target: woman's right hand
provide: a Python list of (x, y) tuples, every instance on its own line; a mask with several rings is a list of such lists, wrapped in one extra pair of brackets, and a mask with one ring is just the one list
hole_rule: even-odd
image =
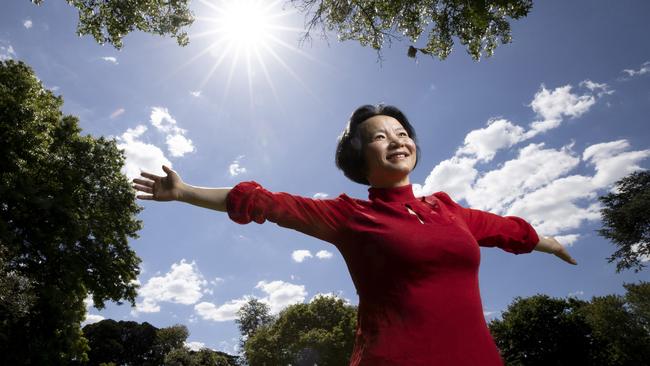
[(173, 170), (163, 164), (162, 169), (167, 175), (164, 177), (141, 171), (141, 176), (149, 179), (143, 179), (137, 178), (133, 179), (134, 184), (133, 188), (141, 192), (150, 193), (146, 195), (137, 195), (136, 197), (140, 199), (149, 200), (164, 201), (179, 200), (181, 196), (183, 182), (178, 174)]

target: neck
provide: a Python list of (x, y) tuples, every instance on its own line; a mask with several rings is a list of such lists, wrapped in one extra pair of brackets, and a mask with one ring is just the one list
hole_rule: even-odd
[(400, 180), (384, 181), (377, 181), (369, 179), (370, 186), (376, 188), (392, 188), (404, 186), (410, 184), (409, 177), (410, 176), (405, 176), (404, 178)]

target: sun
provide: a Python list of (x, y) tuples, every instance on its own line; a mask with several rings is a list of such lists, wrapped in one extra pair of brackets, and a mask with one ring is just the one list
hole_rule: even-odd
[(240, 0), (238, 1), (230, 1), (225, 4), (216, 22), (218, 25), (214, 32), (221, 33), (226, 42), (231, 43), (239, 47), (251, 50), (266, 45), (269, 41), (269, 36), (273, 29), (272, 18), (274, 18), (274, 14), (270, 12), (268, 7), (265, 8), (262, 2), (250, 0)]
[[(208, 53), (215, 57), (216, 61), (211, 68), (207, 71), (199, 88), (203, 88), (220, 66), (230, 60), (229, 73), (225, 84), (224, 97), (228, 92), (234, 74), (244, 71), (248, 77), (249, 95), (253, 98), (253, 75), (260, 71), (270, 86), (275, 97), (277, 96), (267, 63), (274, 62), (278, 64), (304, 87), (305, 85), (283, 58), (280, 50), (288, 50), (312, 60), (313, 58), (285, 40), (287, 32), (293, 34), (293, 39), (298, 40), (298, 34), (303, 32), (305, 28), (298, 28), (285, 25), (286, 17), (296, 12), (283, 9), (279, 9), (278, 5), (287, 0), (198, 0), (207, 7), (200, 12), (207, 16), (197, 16), (196, 20), (204, 22), (207, 26), (205, 31), (195, 34), (190, 34), (190, 40), (197, 38), (207, 37), (211, 41), (201, 52), (190, 59), (184, 66), (189, 64), (203, 55)], [(222, 80), (218, 81), (223, 84)]]

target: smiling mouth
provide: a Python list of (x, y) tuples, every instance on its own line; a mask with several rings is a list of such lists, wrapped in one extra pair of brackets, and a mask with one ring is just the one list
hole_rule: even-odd
[(403, 160), (407, 158), (409, 156), (405, 154), (396, 154), (388, 157), (387, 160), (392, 160), (394, 161), (399, 160)]

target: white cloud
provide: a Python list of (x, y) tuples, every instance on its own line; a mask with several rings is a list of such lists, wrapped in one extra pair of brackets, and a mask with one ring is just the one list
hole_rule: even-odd
[(113, 119), (117, 118), (125, 112), (125, 109), (123, 108), (118, 108), (110, 114), (110, 118)]
[(255, 287), (266, 294), (263, 298), (247, 295), (236, 299), (232, 299), (225, 303), (218, 306), (210, 302), (202, 302), (195, 305), (194, 308), (197, 314), (204, 320), (221, 321), (229, 321), (237, 318), (237, 311), (252, 298), (257, 298), (259, 301), (269, 305), (271, 314), (278, 314), (281, 310), (290, 305), (298, 303), (303, 303), (307, 295), (304, 285), (298, 285), (278, 280), (269, 282), (265, 281), (260, 281)]
[(187, 153), (194, 151), (194, 147), (191, 140), (182, 135), (179, 134), (175, 135), (168, 135), (166, 139), (166, 143), (167, 143), (170, 154), (175, 157), (179, 157), (183, 156)]
[[(650, 253), (646, 250), (644, 250), (644, 248), (648, 248), (648, 246), (644, 244), (645, 245), (641, 246), (641, 243), (636, 243), (631, 246), (631, 248), (632, 252), (637, 254), (638, 257), (641, 262), (646, 262), (650, 261)], [(645, 252), (641, 253), (640, 253), (643, 249), (644, 251)]]
[(289, 305), (303, 302), (307, 296), (307, 292), (304, 285), (297, 285), (282, 281), (278, 280), (270, 282), (261, 281), (254, 287), (260, 289), (267, 294), (261, 301), (267, 302), (271, 309), (271, 314), (277, 314), (284, 308)]
[(630, 77), (632, 77), (646, 74), (646, 73), (650, 72), (650, 61), (647, 61), (643, 63), (639, 69), (640, 70), (628, 69), (624, 69), (623, 72), (627, 74)]
[(323, 192), (318, 192), (312, 196), (314, 197), (312, 198), (317, 199), (323, 199), (328, 197), (328, 194)]
[(590, 80), (585, 80), (580, 83), (580, 86), (585, 87), (591, 91), (596, 92), (598, 97), (600, 97), (604, 95), (609, 95), (614, 93), (614, 91), (609, 89), (608, 85), (604, 83), (597, 83)]
[(195, 91), (190, 91), (190, 94), (195, 97), (197, 97), (197, 98), (201, 96), (201, 91), (199, 90)]
[[(454, 156), (439, 163), (426, 178), (423, 185), (413, 184), (414, 194), (418, 196), (428, 195), (437, 191), (445, 191), (456, 201), (465, 199), (470, 207), (493, 212), (500, 215), (513, 215), (522, 217), (531, 223), (540, 234), (555, 236), (563, 245), (573, 245), (580, 236), (573, 232), (586, 221), (599, 220), (601, 207), (597, 199), (600, 190), (610, 188), (614, 182), (634, 171), (641, 169), (638, 162), (650, 156), (650, 150), (631, 151), (627, 140), (620, 140), (595, 144), (586, 148), (582, 154), (573, 153), (574, 141), (558, 149), (545, 147), (545, 143), (531, 143), (519, 149), (517, 157), (499, 164), (495, 169), (479, 172), (479, 164), (490, 161), (499, 150), (513, 147), (551, 128), (558, 128), (565, 117), (579, 117), (588, 111), (597, 101), (596, 95), (579, 95), (571, 93), (571, 86), (567, 85), (550, 91), (543, 86), (536, 94), (530, 106), (543, 120), (531, 123), (528, 131), (504, 119), (490, 119), (486, 127), (469, 132)], [(598, 96), (611, 93), (607, 85), (585, 80), (580, 85)], [(571, 175), (572, 171), (580, 167), (586, 168), (593, 167), (596, 172), (592, 175)]]
[(550, 149), (544, 149), (544, 143), (530, 144), (520, 150), (517, 157), (504, 163), (501, 167), (485, 173), (476, 182), (466, 197), (467, 202), (474, 208), (500, 212), (523, 194), (541, 187), (563, 175), (578, 165), (580, 159), (572, 154), (570, 149), (571, 145), (564, 147), (560, 150)]
[(504, 119), (492, 119), (487, 122), (487, 128), (474, 130), (467, 134), (464, 142), (464, 146), (459, 149), (456, 154), (458, 156), (466, 154), (470, 154), (475, 156), (481, 161), (486, 162), (492, 160), (496, 152), (501, 149), (509, 147), (524, 139), (524, 129)]
[(333, 254), (330, 252), (326, 250), (320, 250), (320, 251), (316, 253), (316, 257), (320, 259), (328, 259), (332, 258)]
[(308, 250), (296, 250), (292, 252), (292, 258), (295, 262), (300, 263), (301, 263), (307, 258), (313, 257), (310, 251)]
[(579, 239), (580, 235), (581, 234), (567, 234), (565, 235), (556, 235), (554, 238), (559, 242), (565, 246), (570, 247)]
[(160, 311), (159, 302), (169, 302), (187, 305), (193, 304), (201, 299), (203, 292), (203, 287), (208, 284), (198, 269), (195, 262), (187, 263), (184, 258), (180, 262), (172, 264), (170, 271), (163, 276), (158, 276), (150, 278), (145, 285), (140, 288), (138, 295), (144, 299), (136, 305), (136, 312), (156, 312)]
[(101, 57), (104, 61), (117, 65), (118, 63), (117, 59), (116, 57), (108, 56), (104, 56), (106, 57)]
[(195, 305), (194, 308), (198, 315), (205, 320), (220, 321), (229, 321), (237, 318), (237, 312), (242, 306), (248, 302), (249, 297), (245, 297), (231, 300), (226, 303), (219, 306), (209, 302), (202, 302)]
[(583, 159), (595, 167), (597, 174), (591, 179), (594, 186), (598, 188), (604, 188), (609, 186), (621, 178), (635, 171), (643, 169), (638, 164), (638, 162), (650, 156), (650, 149), (646, 150), (633, 151), (625, 152), (630, 146), (626, 140), (618, 140), (609, 142), (596, 144), (592, 145), (585, 149), (583, 155)]
[(585, 95), (579, 96), (570, 92), (572, 88), (569, 84), (551, 91), (547, 90), (542, 84), (541, 90), (537, 92), (531, 104), (532, 109), (546, 120), (557, 120), (563, 117), (577, 117), (588, 111), (595, 102), (595, 98), (591, 95)]
[(0, 40), (0, 61), (2, 61), (15, 58), (16, 54), (11, 44), (10, 43), (3, 40)]
[(456, 199), (461, 199), (467, 196), (479, 172), (474, 167), (476, 163), (476, 159), (468, 158), (460, 158), (455, 156), (443, 161), (433, 168), (430, 174), (426, 177), (425, 182), (421, 187), (414, 185), (414, 195), (420, 197), (438, 191), (445, 191)]
[(103, 316), (95, 314), (87, 314), (83, 322), (82, 321), (82, 326), (89, 324), (97, 323), (98, 322), (105, 319)]
[(117, 138), (118, 142), (117, 147), (124, 151), (126, 159), (125, 164), (122, 169), (122, 173), (130, 179), (140, 176), (140, 169), (157, 175), (166, 175), (162, 170), (162, 164), (172, 167), (171, 162), (165, 157), (163, 152), (155, 145), (146, 143), (140, 140), (141, 135), (148, 129), (143, 125), (139, 125), (134, 128), (130, 128), (119, 137)]
[(205, 348), (205, 343), (196, 341), (191, 341), (193, 342), (185, 342), (184, 345), (190, 350), (195, 352)]
[(32, 28), (33, 24), (31, 20), (30, 19), (26, 19), (23, 23), (23, 26), (27, 29), (28, 29)]
[(86, 315), (81, 325), (84, 326), (88, 324), (96, 323), (104, 319), (105, 319), (105, 317), (101, 315), (95, 314), (90, 314), (91, 309), (93, 309), (94, 305), (91, 294), (90, 294), (84, 299), (84, 303), (86, 308)]
[(153, 107), (150, 116), (150, 123), (159, 131), (166, 134), (166, 144), (171, 155), (175, 157), (181, 157), (190, 152), (193, 152), (195, 149), (191, 140), (185, 137), (186, 130), (182, 129), (177, 126), (177, 121), (172, 117), (167, 108), (161, 107)]
[(241, 174), (246, 173), (246, 168), (241, 166), (240, 161), (246, 155), (240, 155), (230, 164), (229, 169), (230, 176), (233, 177), (237, 176)]

